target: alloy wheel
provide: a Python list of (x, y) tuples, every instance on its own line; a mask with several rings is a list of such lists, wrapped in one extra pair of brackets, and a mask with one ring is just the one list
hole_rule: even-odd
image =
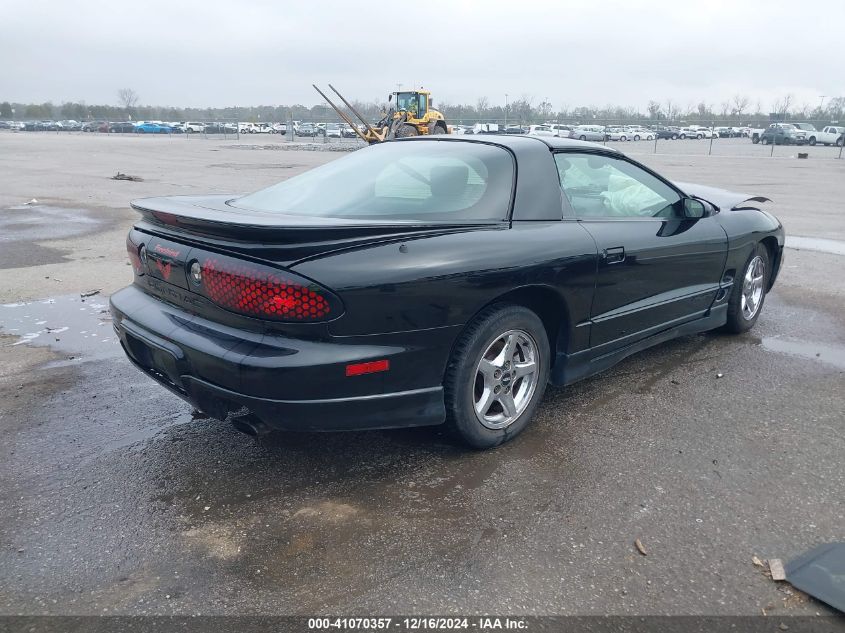
[(510, 425), (519, 418), (528, 406), (536, 390), (540, 373), (540, 359), (536, 342), (530, 334), (523, 330), (509, 330), (497, 336), (490, 341), (476, 367), (473, 396), (473, 404), (476, 416), (481, 424), (490, 429), (501, 429)]
[(741, 300), (741, 306), (743, 318), (748, 321), (752, 320), (756, 315), (761, 305), (764, 291), (765, 264), (761, 256), (757, 255), (752, 259), (747, 268), (743, 280)]

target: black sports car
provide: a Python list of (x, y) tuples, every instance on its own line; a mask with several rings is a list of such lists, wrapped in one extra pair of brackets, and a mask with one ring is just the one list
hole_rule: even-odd
[(447, 423), (462, 439), (474, 447), (493, 447), (517, 435), (532, 418), (548, 382), (566, 385), (602, 370), (633, 353), (671, 338), (718, 328), (740, 333), (754, 326), (781, 264), (785, 231), (775, 217), (757, 208), (764, 198), (669, 181), (613, 149), (584, 142), (548, 137), (490, 136), (467, 138), (439, 136), (404, 139), (372, 146), (250, 195), (179, 196), (134, 201), (142, 216), (126, 241), (135, 276), (133, 284), (111, 296), (114, 327), (130, 360), (155, 380), (211, 416), (231, 419), (241, 430), (258, 435), (271, 429), (321, 430), (386, 428)]

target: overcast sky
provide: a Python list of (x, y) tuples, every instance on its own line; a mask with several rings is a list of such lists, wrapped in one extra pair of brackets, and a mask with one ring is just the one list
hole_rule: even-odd
[(119, 87), (135, 88), (142, 104), (182, 106), (313, 104), (320, 102), (310, 85), (331, 82), (349, 98), (381, 100), (400, 83), (422, 85), (434, 92), (434, 102), (471, 103), (486, 95), (491, 105), (526, 96), (538, 103), (547, 97), (554, 107), (617, 104), (644, 108), (650, 99), (664, 102), (668, 97), (684, 106), (703, 100), (718, 110), (721, 102), (740, 92), (766, 110), (786, 93), (794, 94), (794, 104), (818, 105), (821, 95), (844, 96), (845, 0), (809, 0), (780, 7), (771, 0), (652, 1), (478, 2), (279, 2), (268, 0), (187, 0), (127, 2), (0, 0), (0, 100), (24, 102), (61, 101), (116, 104)]

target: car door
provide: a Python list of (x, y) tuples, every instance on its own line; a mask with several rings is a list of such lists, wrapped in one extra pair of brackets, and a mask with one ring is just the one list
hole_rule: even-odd
[(674, 326), (704, 316), (717, 295), (727, 252), (726, 234), (714, 217), (685, 218), (683, 196), (678, 190), (641, 166), (623, 157), (596, 151), (559, 151), (555, 156), (564, 196), (565, 212), (576, 218), (595, 240), (599, 255), (591, 318), (590, 346), (598, 351), (610, 351)]

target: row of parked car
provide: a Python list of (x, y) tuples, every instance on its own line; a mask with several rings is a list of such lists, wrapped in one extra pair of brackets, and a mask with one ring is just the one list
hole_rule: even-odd
[[(23, 122), (9, 121), (0, 121), (0, 129), (9, 129), (25, 131), (72, 131), (108, 133), (169, 134), (258, 134), (262, 133), (273, 134), (288, 134), (288, 123), (248, 122), (214, 122), (210, 123), (193, 121), (181, 122), (146, 121), (91, 121), (83, 123), (71, 120), (65, 121), (44, 120)], [(357, 135), (351, 127), (334, 123), (314, 123), (293, 121), (293, 131), (296, 136), (307, 137), (323, 136), (341, 138), (352, 138)]]
[(750, 137), (753, 143), (770, 144), (791, 144), (800, 145), (807, 144), (813, 146), (818, 144), (829, 145), (835, 145), (841, 147), (845, 144), (845, 127), (831, 125), (818, 130), (811, 123), (774, 123), (764, 129), (751, 130)]
[(663, 126), (658, 125), (652, 126), (631, 125), (621, 126), (547, 124), (524, 126), (515, 124), (504, 126), (491, 123), (479, 123), (472, 126), (459, 125), (453, 127), (453, 134), (524, 134), (538, 136), (553, 136), (590, 141), (631, 141), (665, 139), (691, 139), (749, 137), (752, 129), (745, 127)]
[[(253, 134), (265, 133), (272, 134), (288, 134), (288, 123), (248, 122), (174, 122), (152, 121), (111, 121), (99, 120), (82, 123), (74, 120), (56, 121), (52, 120), (30, 121), (16, 121), (0, 120), (0, 129), (9, 129), (19, 131), (62, 131), (116, 133), (136, 133), (191, 134), (195, 133), (218, 134), (230, 133)], [(316, 123), (293, 121), (293, 130), (295, 135), (309, 137), (322, 136), (344, 138), (352, 138), (357, 135), (349, 125), (334, 123)]]

